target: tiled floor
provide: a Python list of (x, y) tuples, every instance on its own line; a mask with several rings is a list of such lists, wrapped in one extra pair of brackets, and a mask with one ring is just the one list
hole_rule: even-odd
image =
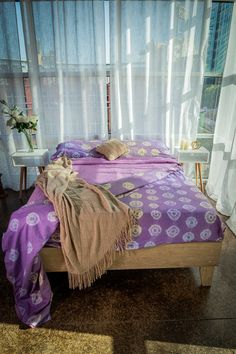
[[(236, 353), (236, 237), (227, 229), (225, 235), (220, 265), (215, 271), (213, 283), (211, 288), (201, 288), (198, 269), (174, 269), (131, 271), (111, 271), (95, 283), (93, 287), (82, 291), (68, 289), (67, 276), (63, 273), (49, 275), (50, 280), (54, 295), (51, 313), (53, 319), (42, 327), (35, 329), (28, 329), (19, 323), (15, 313), (11, 286), (6, 279), (2, 254), (0, 250), (0, 353), (128, 353), (142, 354), (151, 353)], [(9, 191), (6, 199), (0, 201), (0, 223), (1, 231), (5, 230), (11, 212), (20, 206), (17, 193)]]

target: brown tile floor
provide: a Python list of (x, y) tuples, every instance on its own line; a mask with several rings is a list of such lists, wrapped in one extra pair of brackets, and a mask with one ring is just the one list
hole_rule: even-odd
[[(133, 353), (137, 354), (156, 353), (236, 353), (236, 305), (236, 237), (227, 229), (225, 235), (220, 265), (215, 271), (213, 283), (211, 288), (201, 288), (198, 269), (174, 269), (131, 271), (111, 271), (87, 290), (68, 290), (67, 274), (50, 274), (49, 277), (54, 294), (51, 312), (52, 320), (40, 328), (34, 329), (27, 329), (19, 323), (15, 313), (11, 286), (6, 279), (3, 261), (3, 256), (0, 250), (0, 353)], [(8, 197), (0, 201), (0, 231), (5, 231), (11, 212), (21, 205), (17, 193), (8, 190)], [(31, 191), (27, 192), (24, 201), (29, 197)]]

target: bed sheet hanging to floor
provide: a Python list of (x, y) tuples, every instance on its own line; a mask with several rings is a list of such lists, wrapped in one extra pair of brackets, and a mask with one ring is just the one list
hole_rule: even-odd
[[(134, 209), (138, 223), (133, 229), (133, 239), (127, 246), (128, 250), (146, 247), (151, 247), (165, 243), (172, 243), (214, 241), (220, 241), (223, 237), (223, 228), (221, 222), (214, 209), (209, 203), (207, 199), (192, 182), (185, 178), (181, 167), (174, 158), (170, 156), (164, 148), (144, 142), (132, 145), (130, 153), (112, 162), (95, 155), (73, 160), (73, 168), (85, 179), (90, 183), (101, 184), (122, 201)], [(52, 205), (45, 197), (39, 188), (36, 188), (27, 205), (21, 208), (12, 215), (8, 229), (3, 238), (3, 249), (5, 253), (5, 262), (7, 270), (7, 276), (14, 288), (17, 315), (21, 321), (33, 327), (48, 320), (50, 316), (50, 309), (52, 294), (48, 280), (38, 255), (44, 245), (59, 246), (58, 233), (59, 224)], [(95, 142), (90, 144), (83, 144), (90, 150)]]

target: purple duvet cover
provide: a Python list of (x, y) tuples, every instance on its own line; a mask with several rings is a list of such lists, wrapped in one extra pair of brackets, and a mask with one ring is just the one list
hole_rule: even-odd
[[(89, 157), (73, 160), (73, 167), (81, 177), (94, 184), (101, 184), (133, 209), (138, 222), (133, 229), (133, 240), (127, 246), (128, 250), (144, 247), (151, 247), (166, 243), (170, 243), (214, 241), (220, 241), (223, 237), (223, 226), (213, 207), (209, 203), (207, 199), (192, 182), (185, 177), (181, 168), (175, 159), (159, 148), (154, 155), (147, 152), (139, 157), (135, 154), (122, 157), (114, 161), (108, 161), (101, 157)], [(60, 247), (59, 232), (59, 223), (54, 211), (52, 204), (48, 201), (39, 188), (36, 188), (27, 204), (12, 214), (7, 231), (4, 235), (2, 243), (8, 280), (13, 284), (17, 315), (21, 321), (32, 327), (36, 326), (50, 319), (50, 309), (52, 294), (48, 280), (40, 260), (39, 253), (44, 245)]]

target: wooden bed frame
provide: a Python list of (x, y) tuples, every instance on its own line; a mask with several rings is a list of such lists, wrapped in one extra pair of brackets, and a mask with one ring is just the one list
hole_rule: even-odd
[[(143, 269), (175, 268), (180, 268), (199, 267), (202, 286), (211, 286), (213, 276), (214, 268), (219, 262), (222, 242), (192, 242), (194, 243), (174, 244), (166, 244), (150, 248), (144, 248), (136, 250), (126, 251), (122, 255), (117, 255), (113, 264), (109, 269), (114, 270)], [(61, 248), (44, 247), (40, 253), (41, 258), (46, 272), (67, 272)]]

